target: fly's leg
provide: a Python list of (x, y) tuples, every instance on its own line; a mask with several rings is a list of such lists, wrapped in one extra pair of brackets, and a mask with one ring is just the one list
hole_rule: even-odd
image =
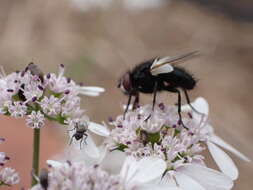
[(189, 128), (185, 126), (182, 120), (181, 109), (181, 95), (179, 90), (178, 89), (174, 89), (175, 91), (178, 95), (178, 110), (179, 120), (179, 124), (180, 124), (186, 129), (187, 129)]
[(135, 98), (133, 105), (133, 110), (137, 109), (139, 105), (139, 93), (136, 93)]
[(191, 108), (193, 111), (199, 114), (204, 116), (205, 114), (202, 113), (195, 109), (191, 104), (191, 102), (188, 94), (186, 89), (183, 89), (186, 99), (187, 103)]
[(154, 109), (156, 102), (157, 88), (158, 84), (159, 83), (155, 82), (154, 89), (153, 101), (152, 108), (152, 112), (150, 114), (145, 120), (146, 122), (149, 118), (150, 119), (151, 116), (153, 111), (154, 111)]
[(85, 132), (83, 135), (83, 136), (80, 141), (80, 149), (82, 149), (82, 146), (83, 142), (84, 142), (86, 146), (87, 144), (86, 140), (88, 136)]
[(188, 130), (188, 127), (185, 126), (182, 120), (181, 109), (181, 94), (179, 90), (175, 88), (169, 86), (165, 88), (167, 91), (177, 93), (178, 95), (178, 104), (177, 102), (178, 110), (179, 119), (178, 123), (182, 125), (184, 128)]
[(70, 139), (69, 145), (71, 145), (73, 141), (74, 135), (71, 137), (71, 141)]
[(84, 143), (87, 145), (86, 139), (87, 141), (88, 136), (85, 132), (83, 136), (84, 136)]
[(129, 108), (129, 106), (131, 102), (132, 95), (129, 95), (129, 96), (126, 108), (124, 112), (123, 119), (125, 119), (125, 116)]
[(84, 138), (83, 140), (83, 136), (80, 141), (80, 150), (82, 149), (82, 145)]

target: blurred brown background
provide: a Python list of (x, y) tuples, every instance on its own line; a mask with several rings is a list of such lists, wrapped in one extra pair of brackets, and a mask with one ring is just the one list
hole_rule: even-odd
[[(103, 0), (70, 0), (66, 1), (58, 0), (11, 0), (0, 0), (0, 62), (8, 73), (22, 68), (32, 61), (39, 65), (45, 72), (56, 71), (59, 64), (65, 64), (67, 68), (67, 76), (79, 81), (83, 81), (85, 85), (94, 85), (106, 87), (107, 92), (97, 98), (90, 98), (84, 97), (83, 105), (91, 119), (98, 122), (105, 120), (110, 116), (114, 117), (122, 111), (120, 106), (127, 100), (116, 87), (116, 81), (123, 72), (139, 62), (155, 56), (175, 55), (194, 50), (200, 50), (202, 55), (182, 65), (194, 73), (199, 80), (197, 88), (191, 92), (192, 99), (198, 96), (203, 96), (209, 101), (211, 110), (211, 119), (218, 135), (253, 159), (253, 132), (252, 123), (253, 103), (252, 99), (253, 87), (253, 64), (253, 3), (249, 0), (196, 0), (186, 1), (176, 0), (172, 1), (160, 0), (129, 0), (123, 1)], [(19, 185), (8, 189), (18, 189), (29, 186), (32, 139), (32, 130), (26, 127), (23, 120), (16, 120), (1, 116), (1, 136), (8, 140), (1, 146), (1, 150), (7, 153), (11, 158), (9, 165), (17, 169), (21, 173), (22, 181)], [(43, 166), (46, 159), (61, 151), (66, 143), (62, 137), (64, 132), (60, 132), (52, 122), (42, 129), (42, 154), (41, 165)], [(233, 157), (240, 170), (240, 176), (235, 185), (235, 189), (252, 190), (253, 163), (245, 163)], [(167, 93), (158, 96), (170, 103), (175, 103), (175, 96)], [(142, 95), (142, 103), (151, 102), (151, 97)], [(213, 163), (209, 163), (214, 167)]]

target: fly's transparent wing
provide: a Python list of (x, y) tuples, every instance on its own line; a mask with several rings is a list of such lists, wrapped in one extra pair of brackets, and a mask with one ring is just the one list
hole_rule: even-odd
[(166, 57), (158, 59), (155, 59), (152, 65), (151, 66), (150, 70), (152, 75), (156, 76), (157, 75), (165, 73), (169, 73), (173, 71), (174, 69), (172, 65), (173, 64), (181, 62), (193, 56), (198, 54), (198, 51), (193, 51), (188, 53), (176, 56), (170, 57)]

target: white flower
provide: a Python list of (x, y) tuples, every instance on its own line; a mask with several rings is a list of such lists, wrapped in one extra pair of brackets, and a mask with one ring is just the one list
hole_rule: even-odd
[[(27, 116), (26, 122), (29, 127), (34, 128), (41, 128), (44, 124), (44, 120), (47, 119), (63, 124), (70, 123), (80, 123), (83, 119), (85, 110), (81, 109), (81, 99), (79, 95), (97, 96), (105, 90), (101, 87), (89, 86), (85, 87), (77, 84), (72, 80), (64, 76), (65, 68), (64, 70), (64, 65), (60, 65), (58, 75), (51, 73), (44, 75), (35, 64), (29, 64), (22, 72), (14, 72), (8, 75), (5, 74), (3, 70), (0, 73), (0, 114), (9, 115), (16, 118)], [(96, 132), (96, 126), (90, 127), (90, 131), (94, 128)]]
[(3, 166), (10, 158), (8, 156), (7, 157), (5, 152), (0, 152), (0, 166)]
[[(233, 186), (233, 181), (238, 177), (238, 171), (233, 162), (225, 153), (213, 143), (216, 143), (229, 149), (246, 160), (248, 159), (229, 145), (228, 145), (214, 134), (213, 129), (208, 123), (208, 108), (205, 102), (199, 99), (193, 103), (193, 107), (203, 114), (192, 111), (189, 105), (183, 106), (183, 110), (188, 112), (188, 117), (186, 117), (187, 114), (183, 114), (183, 120), (188, 129), (182, 128), (178, 123), (178, 115), (176, 106), (166, 106), (163, 104), (156, 105), (149, 122), (144, 121), (150, 113), (150, 105), (142, 106), (133, 111), (129, 111), (126, 115), (124, 120), (122, 116), (118, 116), (115, 121), (110, 122), (116, 127), (112, 131), (110, 136), (111, 138), (107, 141), (108, 145), (111, 149), (117, 149), (123, 151), (128, 155), (132, 155), (137, 161), (142, 158), (156, 156), (162, 159), (166, 162), (166, 173), (161, 184), (169, 184), (185, 190), (217, 190), (215, 189), (230, 190)], [(212, 155), (215, 155), (215, 160), (223, 173), (216, 171), (205, 166), (204, 157), (200, 154), (205, 148), (202, 143), (206, 143)]]
[(20, 178), (18, 174), (14, 169), (10, 168), (7, 167), (7, 168), (2, 169), (0, 172), (0, 183), (3, 183), (5, 185), (12, 185), (16, 184), (20, 182)]
[[(132, 157), (127, 157), (124, 163), (120, 173), (120, 176), (124, 185), (125, 189), (134, 189), (138, 190), (157, 189), (155, 190), (163, 189), (172, 190), (177, 189), (176, 186), (166, 185), (166, 186), (159, 184), (159, 182), (166, 168), (166, 164), (162, 159), (155, 157), (146, 157), (138, 161), (134, 160), (136, 159)], [(157, 182), (155, 184), (155, 181), (159, 181)]]
[(76, 95), (81, 94), (89, 96), (97, 96), (101, 93), (105, 91), (104, 88), (93, 86), (82, 86), (78, 85), (72, 80), (64, 76), (65, 68), (64, 70), (64, 65), (60, 65), (59, 69), (58, 76), (52, 73), (49, 74), (44, 77), (45, 81), (45, 82), (52, 91), (59, 93), (63, 93), (63, 92), (67, 93), (71, 95)]
[[(10, 186), (19, 183), (20, 179), (18, 173), (13, 169), (8, 167), (4, 168), (1, 167), (4, 166), (6, 162), (10, 160), (10, 158), (4, 152), (0, 152), (0, 164), (1, 168), (0, 173), (0, 186), (2, 185), (6, 185)], [(5, 140), (4, 138), (0, 138), (0, 143), (4, 142)]]
[(61, 64), (59, 67), (58, 76), (56, 74), (52, 73), (50, 73), (44, 76), (45, 83), (50, 90), (56, 93), (63, 93), (71, 88), (72, 84), (71, 85), (71, 80), (64, 77), (64, 71), (65, 73), (64, 65)]
[(59, 114), (61, 110), (61, 103), (60, 99), (55, 97), (51, 95), (49, 98), (45, 96), (39, 103), (44, 113), (49, 114), (47, 115), (51, 115), (53, 116)]
[(8, 111), (10, 112), (11, 116), (16, 117), (14, 118), (24, 117), (26, 114), (27, 110), (27, 106), (25, 105), (20, 101), (17, 101), (12, 104), (9, 104), (8, 107)]
[(163, 178), (162, 184), (175, 184), (179, 187), (184, 190), (228, 190), (232, 189), (233, 185), (233, 180), (224, 174), (217, 171), (198, 164), (184, 164), (175, 171), (169, 172), (168, 172)]
[(84, 109), (83, 111), (80, 107), (81, 100), (80, 97), (76, 96), (72, 96), (68, 95), (69, 96), (65, 96), (64, 101), (65, 99), (65, 103), (64, 103), (61, 108), (62, 110), (61, 115), (64, 116), (71, 118), (69, 119), (73, 118), (77, 118), (82, 116), (84, 111)]
[[(34, 76), (31, 74), (30, 73), (30, 78), (23, 84), (25, 84), (23, 89), (21, 88), (26, 99), (26, 102), (37, 100), (42, 96), (44, 91), (44, 86), (43, 88), (42, 83), (38, 76)], [(29, 73), (31, 72), (26, 72)]]
[(1, 77), (0, 75), (0, 91), (3, 92), (0, 96), (1, 97), (0, 99), (6, 99), (4, 100), (10, 99), (13, 94), (17, 93), (18, 90), (20, 85), (19, 84), (18, 79), (18, 75), (16, 72), (8, 75), (4, 74), (3, 73)]
[[(101, 170), (98, 166), (92, 167), (88, 167), (81, 163), (72, 162), (66, 163), (62, 163), (54, 161), (48, 161), (48, 163), (52, 168), (49, 174), (49, 190), (56, 190), (59, 188), (51, 188), (54, 187), (58, 187), (65, 186), (66, 189), (70, 184), (72, 189), (73, 188), (81, 190), (95, 190), (93, 189), (102, 190), (149, 190), (153, 189), (158, 190), (173, 190), (180, 189), (173, 185), (163, 184), (159, 184), (160, 179), (164, 172), (166, 168), (166, 163), (161, 159), (154, 157), (144, 158), (137, 162), (134, 158), (128, 157), (125, 161), (119, 175), (111, 175), (106, 172)], [(89, 186), (92, 181), (93, 187)], [(91, 180), (86, 181), (87, 177)], [(32, 190), (36, 189), (34, 187)]]
[[(103, 145), (102, 145), (98, 147), (94, 141), (91, 135), (88, 131), (84, 133), (86, 133), (87, 137), (84, 136), (84, 142), (80, 140), (73, 139), (76, 132), (76, 129), (74, 130), (69, 131), (69, 136), (72, 141), (71, 147), (68, 150), (69, 153), (74, 155), (73, 158), (67, 158), (71, 160), (75, 159), (75, 161), (80, 160), (85, 160), (87, 164), (91, 165), (92, 164), (99, 164), (104, 158), (106, 154), (107, 150), (107, 148)], [(98, 124), (93, 122), (88, 121), (85, 124), (88, 130), (96, 134), (101, 136), (108, 137), (110, 133), (106, 126)]]
[(44, 126), (44, 121), (45, 119), (43, 113), (42, 115), (40, 111), (36, 112), (37, 111), (31, 111), (33, 112), (29, 115), (28, 116), (26, 120), (26, 122), (27, 126), (34, 129), (35, 128), (40, 128)]
[[(250, 159), (230, 145), (223, 140), (214, 133), (214, 129), (213, 128), (210, 124), (206, 122), (202, 122), (200, 121), (202, 120), (203, 121), (203, 116), (193, 111), (190, 110), (192, 109), (187, 105), (186, 105), (181, 108), (185, 111), (191, 111), (192, 114), (195, 121), (201, 123), (201, 125), (199, 125), (199, 131), (202, 131), (202, 135), (206, 136), (205, 140), (204, 141), (207, 145), (208, 149), (219, 168), (222, 172), (230, 177), (234, 180), (238, 178), (238, 170), (236, 166), (230, 157), (223, 150), (219, 148), (219, 146), (229, 151), (234, 154), (241, 159), (245, 161), (250, 161)], [(191, 103), (193, 107), (201, 113), (205, 114), (204, 118), (208, 116), (209, 108), (207, 101), (204, 98), (200, 97), (199, 97), (192, 103)]]
[(7, 110), (6, 107), (10, 104), (11, 104), (12, 99), (11, 101), (13, 95), (17, 93), (19, 88), (19, 85), (17, 81), (18, 75), (17, 73), (13, 73), (6, 76), (4, 72), (5, 71), (1, 71), (3, 72), (0, 77), (0, 92), (1, 90), (0, 97), (0, 109), (2, 114), (5, 114)]
[[(181, 164), (194, 162), (197, 158), (200, 163), (202, 158), (199, 154), (204, 148), (191, 132), (181, 127), (178, 123), (179, 119), (176, 106), (165, 106), (163, 103), (155, 106), (153, 113), (152, 110), (152, 106), (148, 105), (142, 106), (133, 111), (129, 111), (126, 115), (124, 120), (122, 116), (118, 116), (111, 124), (116, 128), (112, 130), (110, 136), (107, 141), (107, 144), (111, 150), (117, 149), (123, 151), (128, 155), (131, 155), (138, 159), (149, 156), (157, 156), (165, 160), (168, 166), (168, 170), (173, 170), (180, 166)], [(189, 127), (198, 126), (197, 122), (193, 122), (191, 118), (184, 118), (183, 118)], [(147, 122), (146, 119), (152, 111), (152, 115)]]
[[(107, 136), (109, 135), (109, 131), (106, 126), (102, 125), (92, 122), (89, 121), (87, 117), (83, 117), (83, 119), (81, 123), (80, 120), (68, 120), (66, 124), (70, 126), (68, 127), (69, 131), (69, 137), (71, 144), (67, 146), (62, 154), (55, 159), (59, 160), (63, 160), (64, 161), (69, 160), (75, 162), (85, 162), (87, 166), (88, 165), (100, 164), (103, 160), (107, 152), (107, 148), (103, 145), (99, 146), (97, 146), (93, 139), (91, 135), (87, 130), (89, 130), (101, 136)], [(75, 139), (76, 130), (80, 128), (84, 130), (83, 137), (80, 139)]]

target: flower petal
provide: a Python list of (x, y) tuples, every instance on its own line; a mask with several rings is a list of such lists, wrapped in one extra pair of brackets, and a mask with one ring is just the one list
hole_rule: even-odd
[(162, 185), (156, 184), (158, 185), (143, 185), (139, 187), (138, 186), (138, 190), (184, 190), (176, 186), (172, 186)]
[(98, 135), (106, 137), (110, 135), (110, 131), (103, 125), (98, 124), (93, 122), (89, 122), (88, 129), (94, 133)]
[[(105, 155), (105, 157), (102, 162), (101, 165), (105, 170), (109, 171), (114, 174), (119, 174), (121, 170), (123, 165), (126, 158), (126, 156), (125, 152), (119, 151), (112, 151)], [(113, 159), (113, 163), (112, 161)]]
[[(85, 146), (82, 149), (82, 151), (88, 155), (88, 156), (93, 158), (97, 158), (101, 155), (100, 154), (99, 150), (91, 136), (92, 135), (88, 135), (87, 139), (86, 140)], [(76, 142), (78, 142), (77, 140)]]
[(195, 119), (197, 123), (201, 122), (203, 118), (201, 118), (205, 115), (208, 116), (209, 112), (209, 106), (207, 101), (202, 97), (197, 97), (199, 98), (196, 98), (194, 102), (193, 102), (190, 104), (199, 112), (203, 114), (201, 114), (197, 113), (191, 109), (190, 105), (186, 104), (181, 107), (182, 111), (184, 112), (188, 112), (193, 111), (192, 114), (193, 114), (193, 118)]
[(164, 172), (166, 168), (166, 164), (165, 161), (157, 157), (147, 157), (142, 159), (138, 162), (137, 162), (136, 166), (138, 169), (134, 177), (133, 181), (138, 182), (138, 184), (143, 184), (151, 181), (161, 177)]
[(187, 164), (178, 169), (178, 172), (180, 172), (184, 174), (189, 176), (200, 184), (204, 187), (209, 190), (214, 190), (221, 189), (228, 190), (232, 188), (233, 187), (233, 183), (232, 179), (225, 175), (217, 171), (200, 165), (192, 164)]
[(87, 91), (94, 92), (103, 92), (106, 90), (104, 88), (95, 86), (84, 86), (80, 88), (82, 88), (82, 89)]
[(251, 161), (248, 157), (243, 154), (227, 143), (222, 139), (219, 137), (215, 135), (212, 135), (210, 139), (212, 142), (231, 152), (232, 153), (242, 160), (249, 162)]
[(46, 162), (48, 166), (56, 168), (61, 167), (63, 164), (60, 162), (53, 160), (47, 160)]
[(86, 165), (89, 165), (100, 164), (103, 160), (106, 154), (107, 150), (108, 149), (104, 146), (97, 147), (90, 134), (88, 134), (88, 136), (85, 142), (80, 149), (80, 142), (78, 141), (74, 141), (71, 146), (72, 147), (74, 148), (73, 153), (73, 158), (69, 158), (77, 162), (85, 162)]
[(100, 164), (104, 159), (107, 153), (107, 147), (105, 146), (100, 146), (99, 149), (99, 154), (100, 154), (98, 159), (97, 160), (97, 164)]
[(76, 150), (82, 151), (82, 153), (86, 154), (90, 157), (94, 158), (98, 158), (100, 154), (99, 150), (94, 141), (89, 133), (87, 133), (88, 136), (87, 137), (85, 141), (86, 142), (82, 142), (84, 143), (80, 145), (80, 139), (79, 141), (73, 140), (72, 145), (71, 143), (71, 148), (74, 148)]
[(164, 178), (163, 176), (160, 182), (160, 184), (169, 186), (173, 186), (177, 185), (175, 179), (174, 180), (173, 176), (169, 175), (165, 175)]
[(227, 154), (214, 144), (210, 142), (207, 142), (207, 145), (210, 152), (213, 158), (218, 166), (222, 172), (228, 176), (233, 180), (236, 180), (238, 177), (238, 170), (236, 166), (232, 160)]
[(129, 180), (133, 178), (134, 174), (135, 174), (137, 169), (136, 165), (137, 161), (133, 158), (134, 157), (128, 156), (125, 160), (120, 173), (121, 178), (124, 180), (125, 184), (129, 184)]
[(178, 184), (182, 189), (193, 190), (205, 190), (205, 188), (203, 187), (196, 181), (190, 177), (180, 172), (175, 172), (174, 175)]
[(95, 97), (100, 95), (100, 93), (96, 92), (84, 91), (79, 92), (83, 95)]
[(195, 109), (201, 113), (206, 114), (204, 115), (208, 115), (209, 111), (209, 107), (208, 103), (205, 98), (201, 97), (197, 97), (199, 98), (196, 98), (194, 102), (193, 101), (192, 105)]
[(93, 140), (91, 135), (88, 133), (86, 134), (88, 135), (85, 141), (80, 144), (81, 142), (74, 139), (73, 140), (70, 146), (67, 147), (64, 152), (64, 160), (69, 160), (75, 162), (83, 162), (88, 166), (96, 164), (100, 164), (103, 160), (107, 152), (107, 148), (104, 146), (97, 147), (97, 146)]
[[(193, 109), (188, 105), (190, 104), (185, 104), (181, 106), (181, 111), (184, 112), (189, 112)], [(192, 103), (191, 102), (191, 104), (192, 104)]]
[(100, 87), (92, 86), (79, 86), (79, 92), (84, 95), (91, 96), (97, 96), (101, 93), (105, 91), (105, 89)]

